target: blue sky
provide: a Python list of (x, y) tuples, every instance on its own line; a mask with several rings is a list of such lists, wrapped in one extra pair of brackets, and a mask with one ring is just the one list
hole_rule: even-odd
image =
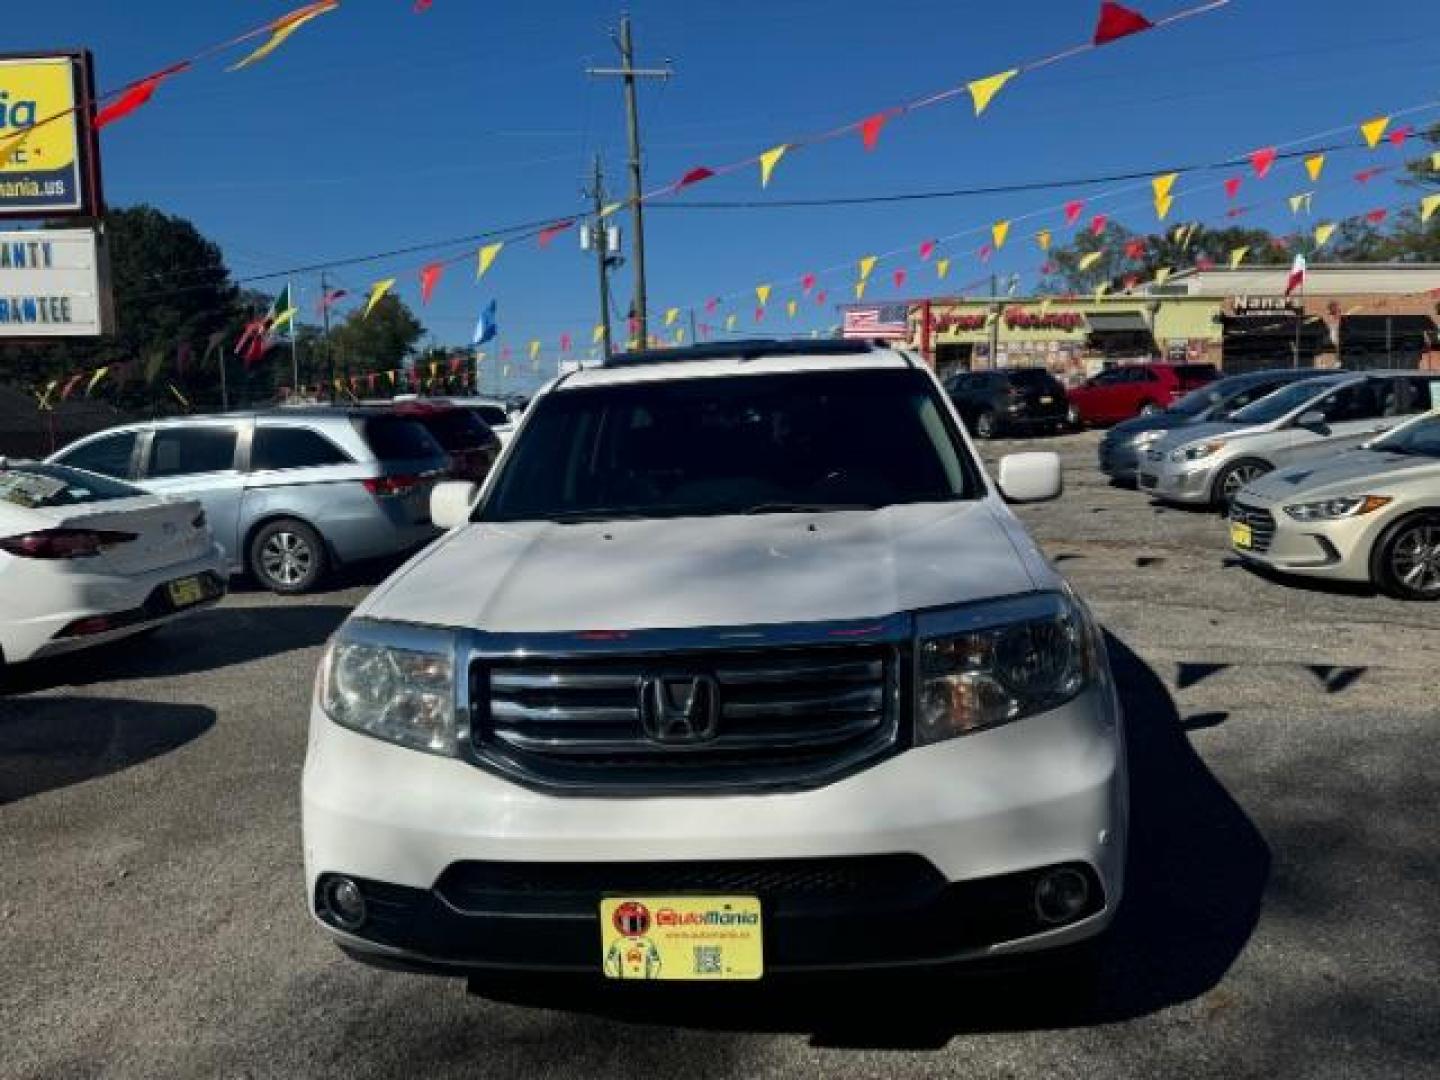
[[(624, 130), (619, 85), (586, 79), (585, 65), (615, 63), (607, 32), (620, 10), (603, 3), (436, 0), (429, 14), (413, 15), (410, 0), (345, 0), (342, 9), (304, 28), (267, 62), (232, 75), (214, 60), (164, 86), (150, 106), (104, 133), (105, 184), (112, 204), (146, 202), (189, 218), (221, 244), (238, 278), (440, 239), (578, 210), (591, 155), (599, 149), (615, 184), (622, 182)], [(1226, 10), (1019, 77), (978, 121), (965, 98), (893, 122), (869, 155), (854, 137), (790, 154), (763, 195), (751, 170), (695, 187), (693, 199), (813, 198), (1023, 183), (1213, 160), (1324, 131), (1376, 113), (1438, 102), (1396, 123), (1440, 121), (1440, 5), (1404, 0), (1236, 0)], [(642, 90), (650, 187), (677, 178), (696, 164), (718, 165), (1088, 39), (1099, 0), (900, 0), (882, 5), (845, 0), (631, 0), (641, 62), (675, 64), (674, 80)], [(870, 297), (893, 296), (892, 270), (907, 267), (906, 296), (931, 290), (935, 273), (913, 254), (920, 241), (986, 227), (1088, 193), (1060, 190), (857, 207), (716, 211), (655, 209), (646, 217), (652, 310), (695, 306), (698, 319), (719, 324), (731, 309), (751, 328), (754, 284), (777, 283), (764, 330), (795, 333), (834, 324), (835, 312), (806, 301), (793, 322), (783, 312), (803, 271), (847, 266), (821, 279), (832, 301), (850, 298), (857, 256), (908, 248), (875, 271)], [(538, 337), (552, 356), (562, 332), (587, 346), (596, 317), (595, 270), (570, 233), (542, 252), (533, 240), (511, 245), (479, 286), (468, 263), (454, 267), (422, 311), (414, 274), (424, 254), (341, 269), (332, 276), (354, 291), (393, 273), (439, 343), (464, 345), (481, 303), (497, 298), (504, 338), (517, 352), (510, 385), (529, 382), (524, 343)], [(101, 87), (114, 87), (295, 6), (298, 0), (69, 0), (6, 9), (6, 51), (84, 44), (95, 51)], [(1402, 200), (1388, 176), (1363, 187), (1348, 178), (1369, 164), (1399, 164), (1399, 153), (1334, 155), (1315, 202), (1317, 220)], [(950, 244), (952, 288), (990, 272), (1035, 271), (1034, 228), (1063, 223), (1057, 213), (1020, 224), (991, 266), (976, 263), (977, 233)], [(1216, 221), (1227, 205), (1214, 175), (1179, 181), (1174, 219)], [(1239, 202), (1270, 202), (1311, 187), (1297, 161), (1246, 187)], [(1153, 224), (1144, 190), (1090, 205), (1139, 228)], [(1241, 223), (1294, 228), (1282, 204), (1254, 211)], [(1157, 19), (1191, 0), (1136, 0), (1134, 6)], [(701, 305), (712, 295), (741, 295), (734, 305), (707, 317)], [(301, 275), (294, 283), (313, 304), (319, 276)], [(628, 267), (615, 281), (622, 311), (632, 291)]]

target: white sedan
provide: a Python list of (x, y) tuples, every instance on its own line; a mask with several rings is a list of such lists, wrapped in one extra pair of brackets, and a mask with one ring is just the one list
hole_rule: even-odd
[(109, 478), (61, 466), (0, 461), (0, 665), (66, 652), (136, 634), (218, 601), (224, 595), (226, 566), (198, 502), (168, 500)]

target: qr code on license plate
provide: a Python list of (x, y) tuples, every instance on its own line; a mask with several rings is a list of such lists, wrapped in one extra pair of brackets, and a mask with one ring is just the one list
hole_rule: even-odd
[(717, 975), (722, 973), (722, 949), (717, 946), (694, 946), (694, 971), (696, 975)]

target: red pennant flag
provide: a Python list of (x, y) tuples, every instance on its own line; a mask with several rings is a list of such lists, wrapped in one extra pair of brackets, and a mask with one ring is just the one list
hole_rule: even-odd
[(1387, 209), (1377, 209), (1369, 212), (1365, 215), (1367, 222), (1377, 225), (1383, 222), (1388, 215)]
[(181, 72), (189, 68), (191, 63), (185, 61), (153, 74), (132, 85), (117, 99), (99, 110), (94, 119), (93, 126), (97, 131), (115, 121), (127, 116), (149, 102), (161, 82), (170, 76)]
[(1125, 276), (1124, 281), (1124, 288), (1128, 290), (1134, 289), (1139, 282), (1139, 276), (1134, 274)]
[(826, 303), (826, 299), (828, 294), (826, 290), (822, 290), (817, 293), (815, 298), (818, 305), (822, 306)]
[(881, 129), (891, 116), (889, 112), (876, 113), (860, 123), (860, 130), (865, 151), (873, 151), (877, 144)]
[(922, 261), (928, 261), (936, 248), (936, 242), (931, 240), (921, 243), (919, 250), (919, 256)]
[(438, 262), (426, 265), (420, 271), (421, 296), (422, 304), (428, 304), (435, 288), (444, 270), (443, 264)]
[(84, 373), (80, 373), (67, 380), (61, 391), (60, 400), (66, 400), (75, 388), (84, 377)]
[(1227, 219), (1236, 219), (1244, 215), (1247, 211), (1249, 207), (1237, 207), (1227, 211), (1226, 215)]
[(1203, 256), (1197, 259), (1196, 265), (1197, 269), (1204, 271), (1212, 270), (1216, 265), (1213, 260)]
[(1103, 0), (1093, 40), (1095, 46), (1101, 46), (1131, 35), (1151, 29), (1154, 24), (1144, 16), (1111, 0)]
[(570, 333), (565, 333), (560, 336), (559, 345), (561, 352), (569, 352), (572, 346), (572, 339)]
[(433, 5), (433, 0), (415, 0), (413, 7), (414, 14), (422, 14), (429, 11)]
[(681, 177), (672, 188), (674, 192), (686, 187), (711, 178), (715, 175), (714, 171), (707, 167), (701, 166), (692, 169)]
[(1257, 177), (1263, 179), (1268, 175), (1277, 157), (1277, 149), (1273, 147), (1267, 147), (1254, 152), (1248, 157)]
[(705, 302), (705, 311), (708, 313), (714, 313), (718, 307), (719, 303), (719, 298), (711, 298)]
[(1272, 250), (1279, 252), (1284, 252), (1288, 250), (1288, 245), (1289, 239), (1285, 237), (1272, 237), (1271, 242)]
[(765, 307), (761, 305), (756, 307), (754, 315), (754, 320), (756, 323), (763, 321), (765, 313)]
[(1225, 180), (1224, 187), (1227, 197), (1233, 200), (1237, 197), (1243, 182), (1243, 177), (1236, 176)]
[[(501, 360), (509, 360), (513, 352), (511, 346), (507, 345), (501, 349)], [(632, 326), (634, 322), (632, 319)], [(634, 331), (632, 328), (632, 334)]]
[(1057, 268), (1056, 264), (1052, 261), (1046, 261), (1041, 267), (1041, 273), (1046, 274), (1056, 273)]
[(1389, 141), (1396, 147), (1402, 147), (1406, 141), (1414, 132), (1414, 127), (1409, 125), (1395, 129), (1388, 136)]
[(1108, 221), (1107, 215), (1101, 214), (1096, 216), (1092, 219), (1090, 228), (1093, 234), (1097, 236), (1103, 234)]
[(373, 392), (376, 383), (377, 373), (372, 372), (367, 375), (367, 381), (368, 389)]
[(893, 278), (895, 289), (903, 288), (907, 277), (907, 271), (903, 269), (898, 269), (894, 271)]
[(451, 373), (459, 373), (462, 369), (465, 359), (463, 356), (455, 356), (450, 358), (449, 363), (449, 369)]
[(317, 314), (323, 314), (330, 307), (348, 295), (348, 291), (344, 289), (334, 289), (323, 294), (317, 304)]
[(707, 323), (702, 322), (698, 326), (700, 337), (703, 339), (707, 339), (711, 336), (712, 327)]
[(1075, 225), (1079, 218), (1083, 210), (1084, 204), (1083, 200), (1076, 200), (1067, 203), (1064, 208), (1067, 225)]
[(1145, 252), (1145, 242), (1142, 240), (1131, 240), (1125, 247), (1125, 256), (1130, 259), (1135, 260), (1143, 259)]
[(979, 255), (982, 262), (988, 262), (990, 258), (993, 254), (994, 250), (991, 244), (987, 243), (980, 248)]
[(546, 247), (559, 235), (573, 226), (575, 219), (567, 219), (551, 225), (542, 230), (538, 237), (539, 244), (542, 248)]
[(817, 276), (813, 273), (807, 273), (801, 278), (802, 292), (807, 294), (816, 286)]
[(1355, 174), (1354, 179), (1361, 184), (1365, 184), (1386, 170), (1382, 167), (1373, 167)]

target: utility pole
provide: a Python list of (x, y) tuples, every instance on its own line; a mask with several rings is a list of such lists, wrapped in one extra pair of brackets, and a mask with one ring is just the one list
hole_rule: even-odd
[(601, 155), (597, 152), (594, 158), (592, 193), (595, 215), (594, 223), (588, 227), (591, 231), (589, 239), (595, 250), (598, 278), (602, 356), (608, 359), (612, 353), (612, 340), (610, 314), (609, 282), (608, 275), (611, 258), (608, 229), (601, 215), (604, 204), (603, 176)]
[(620, 77), (623, 81), (628, 135), (630, 184), (634, 237), (635, 293), (634, 301), (637, 323), (637, 337), (643, 347), (648, 339), (647, 300), (643, 219), (643, 176), (636, 83), (639, 78), (669, 79), (673, 73), (669, 65), (658, 69), (637, 69), (634, 65), (633, 37), (629, 13), (622, 15), (616, 43), (620, 53), (622, 66), (618, 69), (589, 68), (586, 72), (593, 77)]
[(320, 304), (322, 319), (324, 345), (328, 370), (328, 384), (333, 387), (334, 381), (337, 376), (333, 352), (330, 341), (330, 304), (328, 283), (326, 273), (322, 269), (320, 278), (321, 294)]
[(992, 274), (990, 279), (992, 304), (991, 305), (991, 333), (989, 367), (993, 370), (998, 368), (998, 349), (1000, 330), (1001, 306), (998, 300), (998, 278), (997, 274)]

